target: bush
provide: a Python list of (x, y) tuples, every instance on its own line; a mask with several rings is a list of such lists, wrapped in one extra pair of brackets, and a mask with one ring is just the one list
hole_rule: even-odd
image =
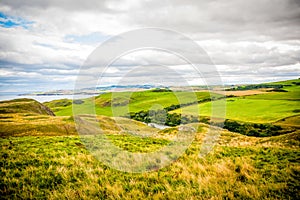
[(72, 103), (77, 104), (83, 104), (85, 102), (83, 100), (77, 99), (72, 101), (74, 102)]

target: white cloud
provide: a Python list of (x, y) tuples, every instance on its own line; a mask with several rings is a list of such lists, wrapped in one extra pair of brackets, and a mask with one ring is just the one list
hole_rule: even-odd
[[(105, 0), (80, 1), (70, 0), (65, 1), (51, 0), (37, 1), (33, 0), (21, 1), (2, 0), (0, 6), (0, 12), (8, 17), (0, 17), (0, 23), (5, 23), (9, 20), (14, 20), (20, 24), (21, 20), (32, 23), (28, 27), (20, 26), (6, 27), (0, 26), (0, 74), (3, 84), (8, 83), (17, 85), (19, 80), (30, 82), (32, 77), (38, 75), (40, 79), (45, 79), (44, 85), (55, 85), (55, 87), (71, 87), (82, 64), (95, 47), (110, 37), (136, 28), (151, 27), (165, 28), (180, 32), (194, 40), (206, 51), (226, 82), (232, 82), (262, 80), (288, 79), (299, 76), (300, 48), (300, 3), (296, 0), (258, 0), (246, 1), (242, 0), (222, 1), (204, 1), (194, 0), (187, 2), (176, 0), (171, 2), (154, 0), (150, 1), (126, 0), (127, 1)], [(186, 77), (190, 77), (189, 82), (196, 83), (199, 79), (192, 77), (193, 73), (184, 60), (165, 52), (153, 51), (138, 51), (124, 56), (115, 62), (113, 67), (109, 68), (105, 74), (109, 75), (106, 81), (107, 84), (118, 80), (119, 76), (131, 69), (130, 66), (153, 66), (153, 64), (171, 66), (177, 72)], [(99, 76), (96, 68), (82, 73), (88, 76), (92, 72), (95, 77)], [(184, 49), (179, 40), (175, 40), (170, 44), (180, 49)], [(195, 52), (188, 52), (191, 57), (196, 56)], [(175, 80), (171, 74), (168, 81)], [(59, 82), (54, 84), (53, 80)], [(131, 82), (137, 79), (132, 78)], [(148, 73), (148, 77), (152, 75)]]

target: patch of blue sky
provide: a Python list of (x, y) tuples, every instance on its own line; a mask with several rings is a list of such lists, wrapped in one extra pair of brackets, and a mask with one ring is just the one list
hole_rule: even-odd
[(67, 35), (64, 37), (64, 41), (67, 42), (81, 43), (86, 44), (91, 44), (100, 43), (110, 38), (110, 36), (104, 35), (98, 32), (94, 32), (86, 35)]
[(34, 45), (40, 46), (52, 49), (57, 50), (62, 49), (60, 48), (50, 44), (43, 43), (37, 42), (33, 42)]
[(7, 15), (2, 12), (0, 12), (0, 26), (5, 28), (22, 27), (26, 29), (29, 29), (32, 24), (34, 23), (33, 21), (29, 21), (24, 19), (20, 17)]

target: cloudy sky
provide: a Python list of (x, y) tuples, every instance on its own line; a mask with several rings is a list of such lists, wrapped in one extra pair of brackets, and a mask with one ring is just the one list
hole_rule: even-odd
[[(92, 52), (105, 41), (125, 32), (140, 28), (155, 27), (172, 30), (192, 39), (206, 52), (218, 70), (224, 84), (243, 83), (251, 83), (299, 78), (300, 74), (300, 0), (232, 0), (226, 1), (220, 0), (202, 1), (198, 0), (190, 1), (164, 1), (160, 0), (154, 1), (127, 0), (123, 1), (101, 0), (78, 1), (74, 0), (0, 0), (0, 92), (26, 91), (42, 91), (56, 89), (72, 89), (80, 68)], [(175, 56), (169, 53), (151, 50), (142, 50), (125, 55), (116, 61), (114, 66), (108, 69), (101, 84), (116, 84), (124, 74), (123, 66), (127, 66), (126, 78), (134, 83), (136, 77), (146, 80), (142, 77), (149, 77), (160, 71), (168, 76), (171, 81), (167, 84), (177, 83), (176, 76), (182, 76), (189, 84), (197, 84), (201, 83), (187, 64)], [(161, 66), (168, 66), (175, 69), (173, 73), (168, 74)], [(141, 67), (148, 66), (146, 71)], [(131, 72), (132, 76), (127, 73)]]

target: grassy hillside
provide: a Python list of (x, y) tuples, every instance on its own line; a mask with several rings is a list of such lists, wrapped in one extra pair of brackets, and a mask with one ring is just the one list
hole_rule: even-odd
[[(59, 199), (179, 199), (300, 199), (299, 183), (300, 175), (299, 161), (300, 157), (299, 150), (299, 134), (290, 134), (269, 138), (260, 138), (248, 137), (224, 131), (218, 144), (206, 158), (199, 157), (199, 151), (206, 128), (205, 125), (197, 135), (195, 140), (182, 157), (169, 166), (160, 170), (141, 174), (135, 174), (120, 172), (103, 165), (90, 155), (76, 136), (38, 137), (31, 136), (21, 137), (9, 137), (0, 140), (1, 146), (0, 177), (0, 193), (2, 199), (36, 198)], [(124, 140), (122, 135), (112, 135), (111, 140), (116, 144), (130, 151), (137, 152), (151, 151), (166, 143), (156, 138), (144, 140), (132, 138)]]
[[(108, 93), (102, 94), (94, 98), (84, 99), (84, 102), (81, 104), (74, 104), (74, 108), (80, 113), (84, 113), (86, 109), (89, 113), (95, 107), (96, 114), (100, 115), (111, 116), (123, 116), (129, 112), (137, 112), (143, 110), (155, 109), (155, 105), (161, 105), (156, 108), (162, 108), (178, 104), (184, 104), (203, 99), (210, 98), (217, 98), (223, 96), (220, 94), (205, 92), (198, 92), (194, 93), (190, 92), (168, 92), (163, 91), (159, 92), (151, 90), (153, 91), (129, 92), (124, 92)], [(71, 100), (56, 100), (44, 104), (48, 106), (54, 111), (56, 115), (61, 116), (68, 116), (72, 115), (72, 105), (70, 104)]]
[(268, 83), (265, 84), (280, 85), (285, 85), (285, 87), (289, 87), (293, 86), (292, 87), (296, 85), (300, 85), (300, 78), (296, 79), (294, 79), (288, 80), (280, 81)]
[(289, 100), (300, 101), (300, 79), (294, 79), (296, 80), (292, 80), (277, 82), (271, 84), (276, 85), (283, 85), (282, 92), (273, 92), (271, 91), (266, 94), (262, 94), (250, 96), (247, 96), (247, 98), (256, 99), (276, 100)]
[[(241, 121), (259, 123), (275, 122), (276, 121), (288, 117), (296, 115), (300, 112), (299, 108), (300, 104), (300, 86), (295, 84), (300, 83), (300, 79), (282, 82), (276, 83), (286, 85), (281, 89), (287, 92), (268, 92), (263, 94), (249, 95), (241, 97), (228, 98), (226, 102), (226, 118)], [(193, 115), (198, 114), (194, 111), (199, 107), (200, 111), (200, 115), (205, 116), (211, 116), (211, 102), (207, 102), (197, 105), (191, 105), (171, 112)], [(214, 103), (216, 112), (222, 104), (221, 100)]]
[(54, 116), (54, 114), (49, 108), (42, 104), (32, 99), (22, 98), (23, 99), (18, 99), (6, 101), (0, 101), (0, 114), (13, 113), (28, 113), (42, 115), (47, 115)]
[(34, 100), (30, 99), (15, 99), (17, 100), (3, 101), (0, 102), (0, 137), (8, 136), (41, 135), (43, 136), (48, 135), (75, 135), (76, 133), (75, 127), (73, 122), (67, 117), (55, 117), (53, 112), (49, 108), (42, 104)]
[[(299, 101), (276, 100), (272, 100), (244, 98), (231, 98), (226, 100), (226, 118), (241, 121), (260, 123), (274, 122), (280, 119), (295, 115), (298, 113)], [(180, 113), (188, 115), (195, 115), (195, 112), (199, 107), (200, 111), (200, 115), (205, 116), (211, 116), (211, 109), (212, 103), (208, 102), (197, 105), (193, 105), (182, 108), (171, 112)], [(219, 107), (224, 105), (222, 101), (218, 101), (213, 104), (218, 117), (223, 117), (218, 115), (218, 109), (222, 109)]]
[[(50, 136), (73, 135), (78, 135), (75, 125), (73, 117), (57, 117), (42, 115), (20, 114), (9, 114), (3, 115), (3, 113), (0, 117), (0, 137), (19, 136)], [(149, 135), (149, 133), (154, 133), (158, 131), (158, 129), (150, 127), (140, 122), (135, 121), (130, 119), (122, 118), (111, 118), (103, 116), (97, 116), (97, 118), (100, 129), (106, 133), (114, 134), (125, 133), (137, 133), (141, 135)]]
[(54, 112), (57, 112), (64, 109), (65, 108), (72, 105), (72, 100), (68, 99), (61, 99), (57, 100), (52, 100), (54, 101), (43, 103), (47, 106)]
[[(75, 127), (74, 118), (69, 116), (52, 116), (53, 114), (50, 109), (36, 101), (31, 99), (23, 99), (19, 100), (15, 100), (7, 101), (0, 102), (0, 110), (5, 111), (5, 112), (0, 113), (0, 137), (15, 136), (47, 136), (70, 135), (76, 135), (78, 134)], [(130, 131), (133, 132), (139, 132), (139, 134), (144, 134), (156, 132), (159, 130), (148, 126), (143, 123), (135, 121), (130, 119), (122, 118), (113, 118), (102, 116), (97, 116), (98, 123), (100, 128), (107, 133), (113, 133), (115, 134), (121, 131), (125, 133)], [(55, 101), (58, 102), (63, 102), (61, 101)]]

